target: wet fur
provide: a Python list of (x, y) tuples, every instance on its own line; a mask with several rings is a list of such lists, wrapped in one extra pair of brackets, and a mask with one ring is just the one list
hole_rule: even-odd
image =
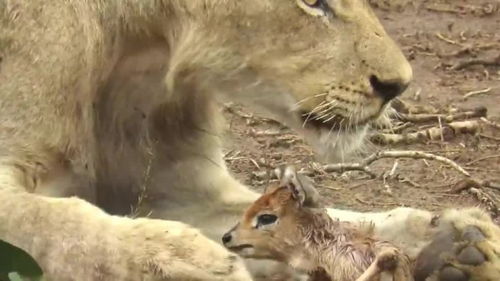
[[(374, 233), (374, 225), (370, 222), (346, 222), (332, 219), (323, 208), (310, 208), (311, 201), (307, 194), (313, 189), (309, 187), (305, 188), (299, 175), (294, 174), (292, 180), (283, 180), (279, 186), (269, 188), (266, 192), (248, 208), (236, 226), (226, 234), (231, 238), (225, 242), (226, 247), (245, 257), (256, 258), (269, 258), (288, 263), (292, 267), (301, 272), (305, 272), (320, 280), (325, 280), (325, 274), (320, 274), (323, 270), (331, 280), (348, 281), (358, 280), (369, 268), (374, 275), (369, 281), (378, 281), (380, 272), (393, 273), (395, 281), (412, 281), (410, 259), (388, 242), (377, 239)], [(255, 224), (261, 214), (270, 214), (278, 216), (278, 221), (264, 230), (258, 228)], [(251, 250), (239, 249), (239, 245), (252, 245)], [(392, 264), (384, 264), (383, 259), (393, 260)]]
[[(354, 224), (347, 222), (334, 221), (325, 213), (312, 213), (305, 211), (301, 220), (299, 232), (304, 239), (302, 242), (304, 247), (311, 257), (317, 258), (318, 267), (325, 270), (332, 280), (354, 281), (374, 262), (378, 254), (385, 250), (393, 247), (390, 243), (379, 241), (373, 238), (373, 225), (364, 225)], [(409, 262), (405, 256), (400, 254), (399, 266), (406, 267), (406, 273), (409, 277)], [(300, 264), (292, 264), (292, 266), (300, 269)], [(406, 279), (402, 281), (407, 281), (410, 279)]]

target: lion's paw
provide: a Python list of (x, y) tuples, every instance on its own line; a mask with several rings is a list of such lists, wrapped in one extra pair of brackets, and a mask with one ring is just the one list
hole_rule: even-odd
[[(491, 237), (488, 235), (497, 235), (498, 231), (492, 231), (483, 225), (466, 225), (462, 228), (449, 224), (441, 229), (435, 236), (431, 243), (420, 252), (416, 262), (414, 275), (416, 281), (489, 281), (500, 280), (500, 254), (498, 242), (499, 237)], [(497, 227), (492, 224), (491, 227)]]
[(252, 280), (241, 258), (234, 254), (229, 252), (221, 245), (209, 239), (198, 230), (181, 223), (157, 220), (143, 220), (128, 234), (128, 238), (134, 240), (135, 247), (134, 259), (136, 264), (144, 271), (145, 270), (154, 277), (147, 280), (206, 281), (248, 281)]

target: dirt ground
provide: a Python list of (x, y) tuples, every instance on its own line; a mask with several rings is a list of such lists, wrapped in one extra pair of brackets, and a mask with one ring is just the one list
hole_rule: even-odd
[[(498, 122), (500, 118), (500, 2), (489, 0), (460, 0), (436, 1), (410, 1), (403, 11), (377, 8), (376, 12), (390, 35), (398, 42), (414, 68), (414, 82), (401, 99), (414, 106), (421, 106), (429, 112), (436, 111), (447, 114), (456, 110), (466, 110), (483, 106), (487, 108), (487, 119)], [(480, 186), (476, 189), (460, 185), (464, 183), (464, 176), (448, 166), (437, 161), (417, 159), (381, 159), (369, 167), (380, 177), (373, 179), (361, 172), (329, 173), (316, 169), (314, 180), (327, 205), (331, 207), (361, 210), (384, 210), (400, 206), (418, 207), (433, 210), (459, 206), (484, 206), (499, 222), (500, 194), (500, 129), (481, 123), (481, 130), (473, 134), (455, 134), (433, 140), (425, 140), (414, 143), (386, 145), (368, 144), (365, 154), (351, 160), (357, 161), (379, 150), (417, 150), (429, 152), (446, 157), (456, 162), (477, 179), (491, 181), (491, 187)], [(316, 162), (308, 145), (294, 133), (274, 122), (253, 116), (249, 110), (233, 104), (226, 114), (230, 124), (233, 142), (227, 144), (226, 160), (233, 173), (245, 183), (260, 190), (267, 184), (264, 172), (283, 163), (293, 163), (299, 168), (310, 169)], [(431, 126), (439, 126), (438, 122), (410, 124), (406, 132)], [(463, 64), (475, 60), (480, 64)], [(469, 94), (474, 91), (485, 92)]]

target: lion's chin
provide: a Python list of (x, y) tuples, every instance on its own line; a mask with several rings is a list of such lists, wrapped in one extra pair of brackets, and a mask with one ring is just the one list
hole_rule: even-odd
[(311, 145), (315, 153), (315, 155), (318, 161), (326, 163), (333, 163), (346, 161), (364, 146), (365, 140), (368, 130), (369, 125), (359, 125), (357, 127), (345, 130), (329, 130), (325, 128), (302, 128), (301, 133), (309, 144)]
[(267, 116), (283, 124), (303, 136), (305, 140), (314, 150), (317, 161), (325, 163), (333, 163), (346, 161), (364, 146), (366, 136), (370, 125), (370, 121), (356, 124), (348, 124), (351, 126), (333, 126), (322, 122), (318, 125), (310, 120), (306, 122), (299, 117), (301, 115), (291, 116), (288, 114), (277, 114), (276, 113)]

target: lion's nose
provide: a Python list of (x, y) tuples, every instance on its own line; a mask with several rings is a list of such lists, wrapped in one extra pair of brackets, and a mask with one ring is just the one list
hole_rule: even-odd
[(228, 243), (232, 240), (232, 236), (230, 232), (229, 232), (225, 234), (224, 234), (222, 238), (222, 240), (223, 244), (227, 244)]
[(380, 80), (377, 76), (373, 75), (370, 78), (370, 83), (374, 90), (376, 94), (382, 98), (387, 102), (393, 99), (403, 93), (407, 88), (410, 82), (396, 81), (386, 81)]

